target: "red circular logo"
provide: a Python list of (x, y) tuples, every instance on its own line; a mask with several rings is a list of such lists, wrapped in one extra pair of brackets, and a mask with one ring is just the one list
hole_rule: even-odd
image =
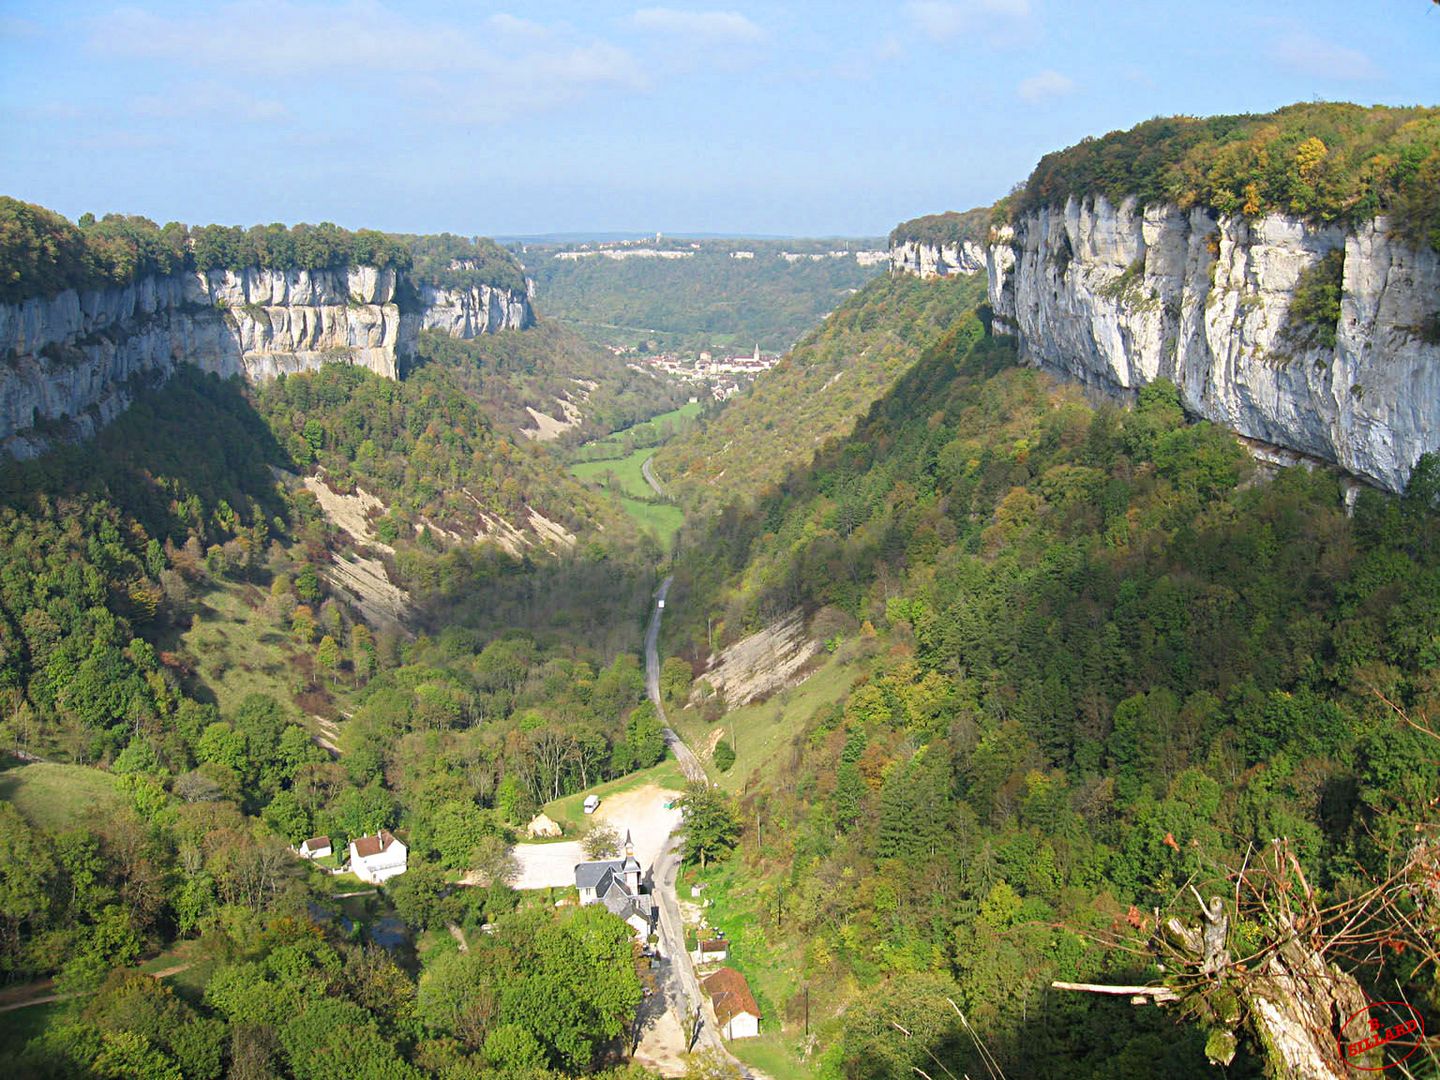
[(1342, 1025), (1337, 1044), (1338, 1052), (1342, 1062), (1349, 1067), (1361, 1071), (1382, 1071), (1402, 1063), (1415, 1053), (1424, 1038), (1423, 1019), (1414, 1007), (1404, 1002), (1370, 1002), (1355, 1013)]

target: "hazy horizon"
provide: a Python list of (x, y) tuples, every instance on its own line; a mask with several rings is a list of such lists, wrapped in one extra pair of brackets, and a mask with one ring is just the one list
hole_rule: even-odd
[(523, 19), (494, 4), (476, 10), (455, 0), (314, 2), (283, 0), (263, 10), (232, 2), (202, 12), (173, 0), (143, 0), (127, 5), (15, 0), (0, 18), (0, 117), (8, 136), (0, 153), (5, 192), (67, 213), (119, 211), (190, 222), (334, 221), (350, 228), (518, 236), (662, 233), (735, 237), (882, 237), (901, 219), (991, 202), (1022, 181), (1042, 154), (1157, 115), (1256, 112), (1315, 98), (1389, 104), (1434, 104), (1440, 83), (1440, 8), (1428, 1), (1274, 3), (1260, 13), (1234, 0), (1194, 8), (1129, 2), (1068, 6), (1044, 0), (917, 0), (887, 9), (856, 3), (735, 4), (719, 9), (526, 3)]

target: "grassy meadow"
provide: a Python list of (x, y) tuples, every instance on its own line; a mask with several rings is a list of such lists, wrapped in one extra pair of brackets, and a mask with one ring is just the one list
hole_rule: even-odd
[[(583, 482), (598, 485), (609, 492), (638, 526), (654, 534), (664, 548), (668, 548), (683, 522), (683, 513), (678, 506), (659, 500), (644, 478), (642, 470), (645, 461), (656, 452), (653, 443), (665, 435), (666, 429), (677, 430), (681, 421), (698, 416), (701, 406), (696, 402), (681, 407), (631, 427), (585, 444), (576, 452), (579, 459), (570, 466), (571, 474)], [(634, 448), (636, 442), (648, 444)]]
[(11, 803), (33, 825), (51, 832), (63, 831), (88, 818), (106, 817), (126, 804), (112, 774), (81, 765), (34, 763), (0, 771), (0, 800)]

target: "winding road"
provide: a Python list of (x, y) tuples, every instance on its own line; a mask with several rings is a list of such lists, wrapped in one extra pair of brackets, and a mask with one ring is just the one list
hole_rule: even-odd
[[(703, 1019), (694, 1050), (710, 1050), (717, 1053), (744, 1077), (759, 1079), (761, 1075), (750, 1069), (732, 1055), (724, 1044), (713, 1009), (701, 989), (692, 959), (685, 947), (683, 925), (676, 890), (680, 861), (678, 838), (672, 833), (653, 866), (652, 875), (654, 893), (659, 905), (659, 931), (664, 955), (668, 958), (666, 996), (683, 1029), (697, 1007)], [(693, 782), (708, 783), (703, 766), (693, 751), (668, 724), (660, 694), (658, 639), (664, 603), (673, 580), (672, 574), (660, 583), (645, 638), (645, 657), (647, 692), (659, 715), (665, 739), (686, 777)]]
[[(655, 477), (652, 468), (653, 455), (646, 458), (642, 464), (642, 475), (654, 492), (659, 496), (664, 497), (665, 493), (662, 487)], [(667, 587), (670, 579), (667, 578), (663, 588)]]

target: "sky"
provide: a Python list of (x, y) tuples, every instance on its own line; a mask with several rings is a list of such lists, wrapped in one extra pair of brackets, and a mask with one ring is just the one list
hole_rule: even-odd
[(1440, 104), (1440, 6), (1428, 0), (1105, 2), (1074, 0), (893, 0), (870, 3), (739, 2), (718, 7), (534, 0), (497, 4), (451, 0), (224, 0), (109, 4), (43, 0), (0, 0), (0, 191), (70, 215), (118, 211), (195, 224), (318, 221), (396, 231), (499, 235), (613, 231), (841, 236), (885, 235), (895, 223), (922, 214), (991, 203), (1025, 178), (1041, 154), (1157, 115), (1259, 112), (1307, 99), (1393, 104)]

